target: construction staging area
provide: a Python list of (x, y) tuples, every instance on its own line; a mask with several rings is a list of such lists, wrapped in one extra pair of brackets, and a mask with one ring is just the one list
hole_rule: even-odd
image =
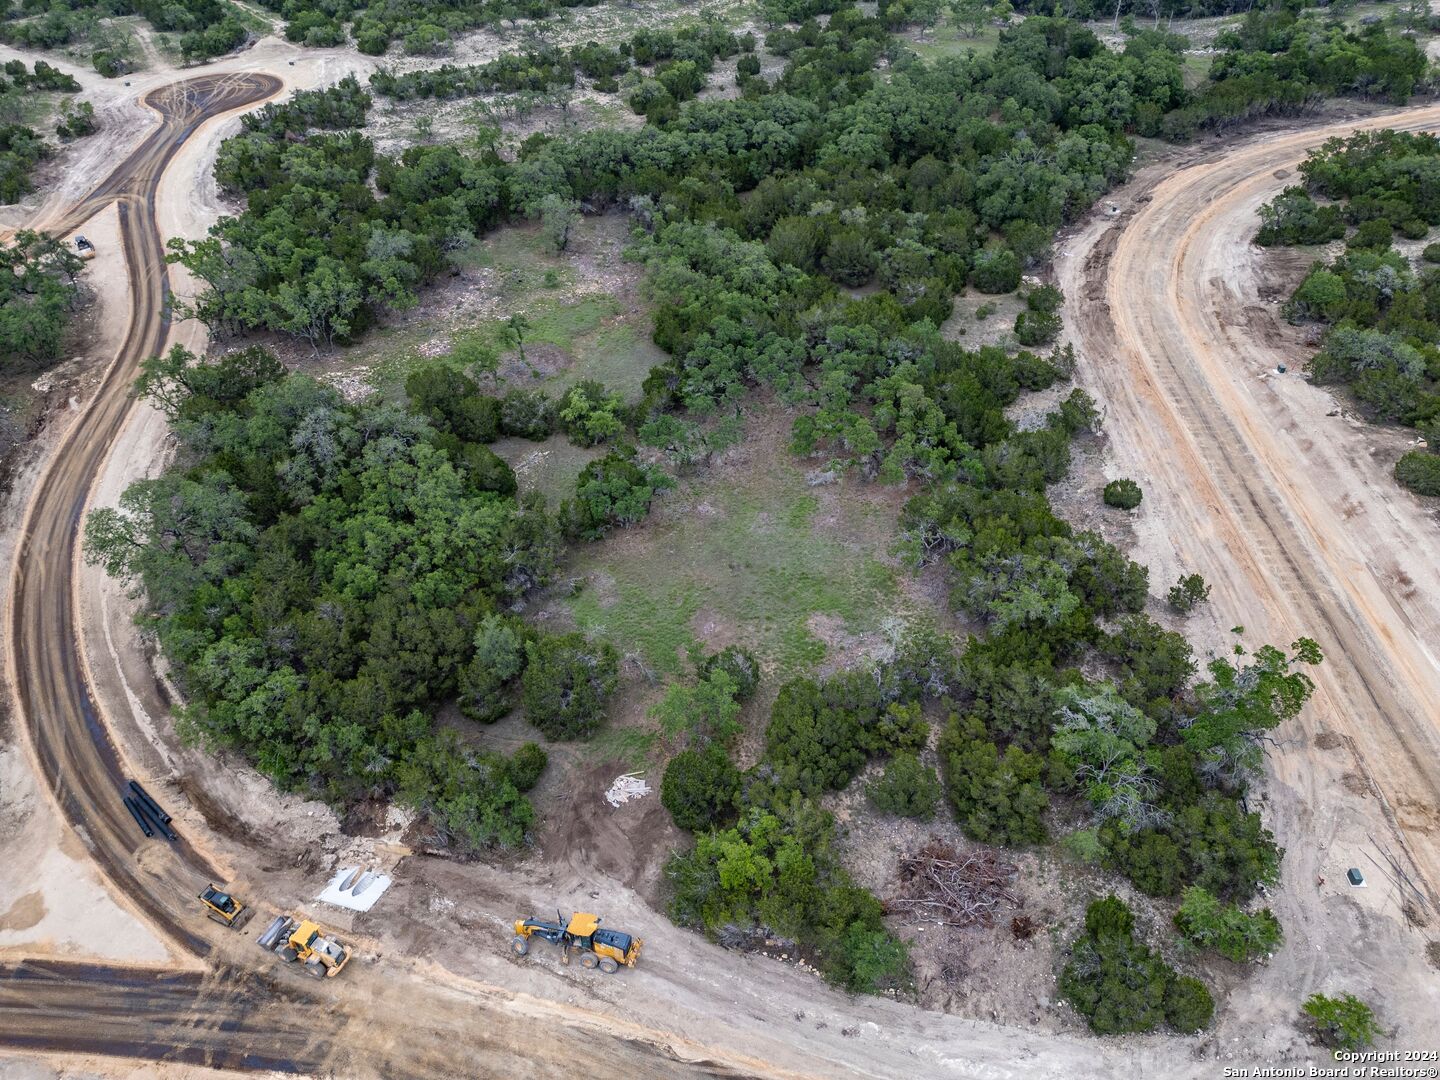
[(969, 1016), (831, 988), (781, 945), (732, 950), (671, 923), (661, 909), (657, 852), (674, 832), (658, 810), (660, 784), (607, 759), (570, 763), (587, 785), (554, 797), (571, 838), (534, 859), (458, 860), (427, 849), (397, 810), (371, 806), (359, 827), (320, 801), (277, 792), (252, 768), (206, 754), (176, 737), (164, 661), (135, 628), (136, 598), (81, 557), (81, 521), (171, 454), (165, 417), (130, 392), (141, 362), (176, 342), (202, 344), (203, 329), (169, 319), (185, 275), (164, 257), (167, 236), (200, 236), (221, 209), (211, 173), (219, 140), (237, 131), (239, 114), (368, 65), (347, 49), (306, 49), (271, 37), (194, 75), (155, 69), (122, 86), (79, 72), (116, 118), (27, 224), (86, 241), (87, 273), (96, 276), (99, 373), (44, 433), (5, 501), (5, 670), (11, 704), (0, 724), (0, 1009), (0, 1077), (200, 1077), (273, 1072), (350, 1078), (435, 1077), (941, 1077), (1212, 1076), (1225, 1066), (1288, 1061), (1313, 1052), (1295, 1026), (1296, 1000), (1334, 985), (1335, 970), (1368, 991), (1395, 1047), (1432, 1048), (1440, 994), (1440, 600), (1434, 507), (1378, 479), (1377, 432), (1337, 407), (1334, 395), (1280, 369), (1300, 362), (1306, 343), (1278, 309), (1304, 267), (1251, 245), (1257, 208), (1284, 188), (1309, 148), (1360, 129), (1440, 128), (1440, 106), (1431, 105), (1169, 148), (1058, 238), (1054, 264), (1076, 379), (1105, 410), (1104, 473), (1145, 478), (1146, 515), (1134, 529), (1134, 554), (1157, 582), (1198, 570), (1212, 586), (1212, 610), (1191, 620), (1197, 656), (1226, 654), (1233, 622), (1261, 641), (1321, 638), (1327, 652), (1310, 706), (1268, 746), (1260, 802), (1285, 856), (1282, 884), (1263, 898), (1285, 925), (1285, 947), (1244, 978), (1218, 964), (1229, 995), (1207, 1034), (1087, 1037), (1064, 1005), (1003, 968), (1051, 978), (1045, 919), (1071, 902), (1063, 885), (1037, 883), (1037, 860), (963, 851), (922, 827), (886, 838), (901, 864), (885, 905), (934, 935), (976, 927), (994, 934), (962, 959), (981, 973)]

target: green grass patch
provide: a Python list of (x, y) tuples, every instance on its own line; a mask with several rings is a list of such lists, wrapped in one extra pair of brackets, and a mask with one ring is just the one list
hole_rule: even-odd
[(614, 760), (622, 763), (627, 770), (634, 770), (645, 764), (659, 737), (659, 731), (631, 727), (621, 728), (607, 727), (599, 732), (585, 745), (584, 752), (596, 761)]
[(1206, 82), (1215, 58), (1215, 54), (1188, 52), (1183, 55), (1182, 66), (1182, 76), (1184, 84), (1187, 89), (1194, 90)]
[(688, 647), (699, 644), (694, 621), (699, 612), (720, 625), (723, 636), (755, 651), (769, 667), (787, 677), (813, 668), (826, 658), (827, 646), (808, 625), (813, 614), (835, 617), (849, 635), (873, 631), (884, 617), (905, 608), (896, 569), (884, 560), (895, 524), (889, 511), (835, 489), (831, 498), (817, 495), (790, 461), (766, 463), (763, 472), (721, 483), (700, 477), (668, 497), (644, 527), (576, 551), (571, 572), (587, 576), (590, 584), (568, 602), (579, 628), (612, 641), (623, 651), (639, 653), (658, 674), (680, 675)]
[(999, 42), (1000, 29), (992, 25), (985, 25), (974, 38), (966, 36), (951, 22), (947, 20), (927, 31), (922, 38), (914, 30), (904, 36), (905, 43), (925, 60), (934, 60), (963, 55), (970, 51), (982, 57), (993, 53)]
[(590, 462), (604, 455), (608, 446), (586, 448), (572, 445), (564, 435), (555, 435), (542, 442), (510, 437), (503, 438), (492, 444), (491, 449), (508, 463), (515, 472), (521, 493), (537, 490), (543, 495), (549, 508), (555, 510), (565, 498), (573, 496), (577, 474)]

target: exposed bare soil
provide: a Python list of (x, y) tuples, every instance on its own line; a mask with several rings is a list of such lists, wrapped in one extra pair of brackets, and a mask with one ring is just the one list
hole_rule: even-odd
[[(1056, 269), (1067, 297), (1066, 324), (1080, 354), (1078, 377), (1107, 410), (1106, 429), (1115, 469), (1141, 482), (1146, 499), (1135, 515), (1136, 557), (1152, 569), (1152, 592), (1197, 569), (1213, 585), (1212, 601), (1188, 626), (1203, 647), (1224, 650), (1237, 623), (1248, 645), (1314, 636), (1327, 652), (1314, 701), (1272, 749), (1262, 809), (1286, 850), (1283, 887), (1271, 899), (1287, 931), (1287, 945), (1263, 972), (1236, 991), (1213, 1039), (1277, 1052), (1295, 1046), (1294, 1006), (1310, 992), (1351, 991), (1374, 1003), (1400, 1046), (1427, 1042), (1440, 997), (1422, 958), (1435, 933), (1440, 864), (1437, 830), (1440, 674), (1433, 648), (1440, 622), (1440, 583), (1434, 510), (1398, 487), (1389, 473), (1397, 452), (1392, 434), (1358, 422), (1326, 391), (1310, 386), (1299, 373), (1309, 352), (1301, 334), (1278, 317), (1278, 305), (1304, 267), (1294, 260), (1268, 259), (1252, 244), (1258, 206), (1281, 189), (1308, 148), (1357, 127), (1434, 127), (1440, 110), (1429, 108), (1297, 132), (1256, 136), (1230, 148), (1211, 147), (1147, 167), (1060, 246)], [(1351, 890), (1343, 881), (1347, 867), (1361, 867), (1371, 887)]]

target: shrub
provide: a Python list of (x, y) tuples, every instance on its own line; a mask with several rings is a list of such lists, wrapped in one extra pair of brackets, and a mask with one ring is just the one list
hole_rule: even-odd
[(1215, 1007), (1208, 990), (1196, 979), (1179, 976), (1163, 959), (1133, 938), (1133, 915), (1122, 901), (1112, 895), (1090, 903), (1086, 913), (1086, 931), (1073, 945), (1071, 958), (1059, 977), (1059, 989), (1098, 1034), (1116, 1034), (1152, 1031), (1166, 1021), (1177, 1031), (1189, 1033), (1208, 1025)]
[(524, 621), (508, 616), (492, 614), (482, 619), (473, 635), (474, 657), (460, 672), (458, 705), (463, 715), (471, 719), (485, 723), (495, 722), (511, 710), (514, 704), (512, 688), (523, 670), (525, 662), (525, 643), (529, 634)]
[(689, 749), (678, 754), (667, 764), (661, 786), (661, 801), (678, 827), (694, 832), (726, 827), (734, 822), (741, 792), (741, 775), (721, 745), (713, 743), (702, 749)]
[(758, 686), (760, 671), (758, 660), (752, 653), (735, 645), (729, 645), (719, 652), (705, 658), (698, 666), (698, 674), (703, 679), (709, 679), (715, 671), (722, 671), (734, 681), (736, 700), (743, 703), (752, 698)]
[(1407, 452), (1397, 462), (1394, 469), (1395, 478), (1400, 484), (1416, 494), (1427, 496), (1440, 495), (1440, 455), (1416, 450)]
[(545, 750), (535, 743), (527, 742), (522, 745), (509, 760), (507, 771), (510, 779), (515, 788), (522, 793), (532, 790), (547, 766), (548, 756)]
[(1132, 937), (1134, 926), (1134, 917), (1126, 904), (1112, 893), (1103, 898), (1091, 902), (1087, 907), (1085, 919), (1085, 930), (1088, 935), (1097, 939), (1112, 937)]
[(1271, 952), (1281, 944), (1283, 937), (1279, 922), (1268, 908), (1249, 916), (1235, 905), (1225, 905), (1205, 889), (1197, 886), (1185, 890), (1182, 903), (1174, 918), (1175, 925), (1186, 939), (1201, 948), (1212, 948), (1235, 963), (1243, 963)]
[(1103, 491), (1103, 500), (1106, 505), (1127, 510), (1133, 509), (1139, 506), (1143, 498), (1142, 490), (1137, 483), (1129, 479), (1119, 479), (1107, 483)]
[(505, 435), (516, 436), (541, 442), (554, 432), (556, 420), (556, 408), (554, 403), (540, 390), (512, 389), (505, 394), (500, 403), (500, 429)]
[(933, 770), (912, 753), (902, 753), (894, 756), (887, 765), (881, 777), (871, 783), (866, 791), (872, 805), (882, 812), (922, 820), (931, 820), (940, 794), (940, 785)]
[(526, 666), (522, 681), (522, 700), (528, 720), (553, 741), (590, 736), (603, 721), (608, 700), (618, 685), (619, 655), (609, 643), (593, 644), (579, 633), (544, 637), (525, 644)]
[(1020, 284), (1022, 269), (1018, 256), (1009, 248), (997, 247), (983, 250), (976, 254), (970, 277), (971, 284), (981, 293), (1000, 294), (1014, 291)]
[(1059, 289), (1052, 285), (1043, 285), (1029, 292), (1026, 297), (1026, 302), (1028, 310), (1041, 314), (1052, 314), (1058, 311), (1063, 302), (1063, 295)]
[(1381, 1030), (1370, 1007), (1348, 992), (1337, 999), (1318, 994), (1313, 995), (1303, 1004), (1303, 1011), (1313, 1022), (1316, 1036), (1322, 1044), (1335, 1049), (1355, 1051), (1370, 1045)]
[(1384, 218), (1373, 218), (1360, 224), (1355, 231), (1345, 242), (1348, 251), (1367, 250), (1383, 251), (1390, 246), (1394, 231), (1391, 222)]
[(1017, 315), (1014, 325), (1014, 331), (1020, 344), (1029, 347), (1037, 346), (1052, 341), (1060, 331), (1062, 324), (1060, 316), (1056, 313), (1025, 310)]
[(77, 138), (93, 134), (98, 128), (93, 106), (90, 102), (82, 101), (77, 102), (67, 101), (62, 104), (60, 115), (56, 127), (57, 134), (64, 138)]
[(700, 928), (713, 936), (726, 927), (753, 928), (763, 926), (769, 932), (796, 939), (799, 945), (816, 956), (818, 965), (830, 981), (852, 992), (877, 993), (909, 984), (909, 963), (905, 947), (885, 931), (882, 904), (872, 895), (854, 885), (834, 852), (834, 817), (806, 799), (795, 798), (771, 810), (752, 808), (743, 813), (734, 828), (698, 833), (693, 850), (674, 854), (665, 867), (671, 895), (670, 912), (679, 924)]
[(568, 535), (589, 540), (597, 539), (613, 526), (625, 527), (643, 519), (656, 493), (671, 486), (672, 480), (658, 469), (638, 464), (635, 459), (636, 453), (633, 447), (621, 446), (585, 466), (577, 477), (574, 499), (566, 501), (560, 512), (561, 522)]
[(1177, 1032), (1186, 1033), (1198, 1032), (1208, 1026), (1214, 1014), (1214, 1000), (1207, 987), (1198, 979), (1186, 976), (1174, 978), (1164, 995), (1164, 1007), (1166, 1020)]
[(1188, 615), (1200, 604), (1209, 599), (1210, 587), (1198, 573), (1182, 576), (1167, 594), (1167, 603), (1179, 614)]
[(1397, 228), (1406, 239), (1413, 240), (1423, 239), (1429, 231), (1429, 227), (1424, 221), (1417, 218), (1402, 220)]
[(1049, 800), (1040, 781), (1045, 762), (1039, 755), (1029, 754), (1011, 744), (1002, 755), (994, 743), (987, 738), (983, 725), (972, 718), (965, 722), (955, 716), (942, 736), (939, 748), (946, 785), (959, 822), (966, 835), (981, 842), (1019, 846), (1043, 842), (1048, 837), (1044, 819)]
[(406, 377), (405, 390), (413, 411), (428, 418), (439, 430), (452, 433), (465, 442), (485, 443), (494, 441), (498, 434), (501, 408), (496, 399), (480, 393), (477, 384), (467, 376), (442, 363), (427, 363), (416, 368)]
[(603, 385), (593, 380), (585, 380), (569, 388), (558, 403), (560, 427), (577, 446), (593, 446), (619, 433), (624, 427), (622, 416), (624, 409), (623, 399), (617, 394), (608, 392)]
[(1422, 257), (1426, 262), (1434, 264), (1440, 264), (1440, 243), (1432, 243), (1425, 246), (1421, 253)]
[(658, 721), (665, 736), (670, 738), (685, 732), (700, 743), (715, 742), (725, 746), (742, 730), (737, 719), (741, 706), (737, 698), (737, 687), (733, 679), (722, 670), (715, 670), (691, 686), (676, 684), (668, 687), (664, 696), (651, 711), (652, 718)]
[(872, 716), (879, 710), (859, 710), (828, 700), (819, 683), (809, 679), (796, 679), (781, 687), (767, 727), (765, 761), (774, 770), (776, 786), (783, 790), (797, 790), (807, 796), (844, 787), (864, 765), (863, 727), (866, 711)]

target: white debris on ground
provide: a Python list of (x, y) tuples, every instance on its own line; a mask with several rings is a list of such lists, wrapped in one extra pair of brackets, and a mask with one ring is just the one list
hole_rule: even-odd
[(642, 797), (650, 793), (651, 789), (643, 778), (634, 774), (623, 774), (615, 779), (605, 793), (605, 800), (611, 805), (617, 807), (634, 799)]
[(392, 879), (387, 875), (354, 866), (346, 866), (337, 871), (330, 879), (325, 889), (315, 898), (319, 901), (361, 912), (369, 911), (391, 884)]

